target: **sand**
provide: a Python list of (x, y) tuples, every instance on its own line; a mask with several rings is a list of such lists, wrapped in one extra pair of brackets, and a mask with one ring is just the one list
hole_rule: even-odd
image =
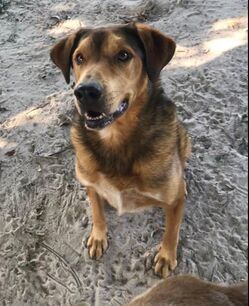
[(49, 58), (49, 50), (56, 40), (80, 26), (122, 22), (127, 19), (144, 21), (167, 33), (175, 39), (178, 45), (176, 55), (169, 66), (162, 72), (162, 79), (166, 92), (178, 105), (178, 113), (192, 137), (193, 153), (186, 170), (189, 192), (179, 245), (177, 274), (190, 273), (211, 281), (233, 283), (247, 278), (247, 189), (248, 135), (247, 90), (247, 0), (174, 0), (146, 1), (82, 0), (60, 1), (0, 0), (0, 7), (0, 232), (0, 305), (52, 305), (73, 305), (85, 301), (91, 305), (108, 306), (121, 305), (159, 280), (153, 273), (152, 264), (153, 255), (163, 233), (163, 212), (159, 209), (152, 209), (141, 213), (118, 216), (112, 208), (105, 209), (109, 226), (110, 246), (101, 261), (90, 261), (84, 244), (91, 229), (91, 214), (84, 187), (76, 181), (74, 173), (74, 157), (69, 138), (69, 126), (73, 108), (72, 90), (64, 81), (61, 73), (54, 67)]

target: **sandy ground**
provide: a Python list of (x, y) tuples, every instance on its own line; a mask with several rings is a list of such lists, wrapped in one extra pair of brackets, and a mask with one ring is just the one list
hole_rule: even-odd
[(0, 0), (0, 234), (0, 305), (73, 305), (81, 301), (100, 306), (114, 306), (121, 305), (157, 281), (152, 269), (152, 255), (163, 234), (163, 215), (160, 209), (149, 210), (143, 213), (119, 216), (109, 207), (106, 212), (109, 225), (110, 246), (104, 257), (98, 262), (89, 259), (84, 243), (91, 229), (91, 214), (85, 191), (74, 178), (74, 158), (69, 139), (69, 124), (73, 106), (72, 90), (64, 82), (62, 75), (50, 62), (49, 49), (58, 38), (80, 26), (122, 22), (129, 19), (145, 21), (172, 36), (178, 44), (177, 53), (172, 62), (162, 74), (162, 80), (167, 93), (176, 103), (181, 117), (193, 138), (193, 154), (188, 166), (187, 173), (189, 193), (179, 247), (179, 265), (174, 274), (192, 273), (209, 280), (232, 283), (247, 278), (247, 142), (247, 6), (247, 0), (173, 0), (151, 1), (78, 0), (62, 1)]

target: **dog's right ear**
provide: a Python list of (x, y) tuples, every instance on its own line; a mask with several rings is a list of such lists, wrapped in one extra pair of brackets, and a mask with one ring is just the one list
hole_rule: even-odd
[(51, 59), (55, 64), (58, 68), (60, 68), (62, 72), (67, 83), (68, 85), (70, 82), (70, 71), (72, 64), (72, 56), (74, 52), (77, 47), (80, 40), (88, 31), (87, 29), (82, 29), (76, 32), (75, 32), (64, 39), (61, 40), (51, 49), (50, 54)]

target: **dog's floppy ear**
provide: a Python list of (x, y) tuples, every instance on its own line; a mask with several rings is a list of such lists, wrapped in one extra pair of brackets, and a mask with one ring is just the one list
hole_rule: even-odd
[(79, 42), (80, 38), (86, 34), (88, 30), (84, 29), (80, 29), (79, 31), (75, 32), (67, 37), (61, 40), (52, 48), (50, 52), (50, 56), (55, 65), (60, 68), (64, 76), (67, 83), (68, 85), (70, 82), (70, 69), (72, 65), (72, 56)]
[(136, 23), (135, 25), (137, 29), (140, 38), (143, 44), (145, 52), (146, 58), (146, 63), (148, 74), (152, 81), (158, 78), (161, 71), (170, 61), (175, 53), (176, 45), (174, 41), (169, 37), (165, 35), (159, 31), (149, 26), (144, 24)]

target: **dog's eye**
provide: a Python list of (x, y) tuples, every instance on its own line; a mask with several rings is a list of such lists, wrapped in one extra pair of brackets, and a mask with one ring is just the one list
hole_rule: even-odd
[(127, 51), (123, 50), (119, 52), (117, 56), (118, 61), (122, 62), (126, 62), (130, 60), (132, 57), (132, 55)]
[(76, 65), (81, 65), (85, 60), (82, 54), (78, 54), (75, 59), (76, 63), (78, 64)]

